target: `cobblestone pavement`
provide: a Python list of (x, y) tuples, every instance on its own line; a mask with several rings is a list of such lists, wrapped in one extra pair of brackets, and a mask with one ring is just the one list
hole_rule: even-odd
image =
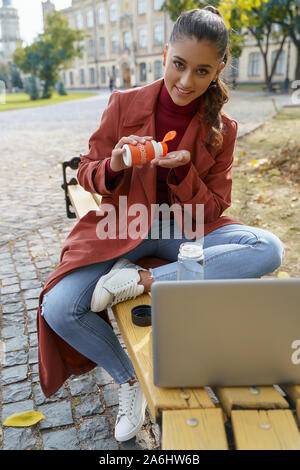
[[(153, 449), (160, 448), (160, 431), (147, 411), (145, 424), (136, 438), (120, 444), (112, 437), (118, 405), (118, 386), (100, 366), (85, 375), (70, 378), (55, 395), (48, 399), (44, 397), (39, 384), (37, 348), (36, 317), (39, 296), (43, 283), (59, 262), (60, 253), (65, 239), (77, 221), (67, 219), (63, 192), (61, 188), (62, 178), (61, 161), (72, 156), (87, 153), (89, 136), (97, 129), (110, 92), (102, 91), (97, 97), (44, 107), (4, 112), (0, 113), (1, 138), (0, 143), (1, 166), (0, 183), (2, 194), (0, 201), (0, 270), (1, 305), (0, 316), (1, 335), (0, 348), (0, 413), (1, 423), (12, 413), (34, 409), (42, 412), (47, 417), (34, 427), (24, 428), (0, 427), (0, 449), (6, 450), (29, 449)], [(226, 111), (240, 123), (240, 135), (249, 131), (274, 114), (274, 107), (270, 97), (262, 94), (234, 92), (231, 103), (226, 105)], [(275, 98), (278, 106), (288, 102), (289, 98), (283, 95)], [(116, 324), (111, 315), (115, 330), (124, 346)]]

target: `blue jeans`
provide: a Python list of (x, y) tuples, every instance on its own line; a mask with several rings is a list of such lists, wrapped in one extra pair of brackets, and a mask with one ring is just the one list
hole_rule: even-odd
[[(42, 315), (52, 329), (75, 349), (105, 369), (112, 377), (116, 383), (125, 383), (134, 373), (133, 365), (125, 352), (112, 328), (98, 315), (90, 309), (91, 298), (96, 284), (100, 277), (109, 271), (118, 258), (81, 267), (67, 275), (49, 291), (44, 296), (42, 306)], [(254, 227), (232, 224), (217, 229), (202, 238), (204, 253), (204, 279), (258, 278), (274, 271), (280, 266), (284, 252), (284, 246), (277, 236), (268, 231)], [(177, 257), (180, 244), (189, 240), (185, 238), (162, 237), (160, 221), (160, 230), (158, 239), (145, 238), (136, 248), (121, 256), (128, 259), (134, 263), (142, 257), (151, 256), (163, 258), (171, 263), (149, 270), (153, 273), (154, 281), (176, 280), (177, 272)]]

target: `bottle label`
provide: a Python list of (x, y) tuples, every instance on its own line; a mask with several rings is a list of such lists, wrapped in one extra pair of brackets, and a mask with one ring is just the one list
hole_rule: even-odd
[(135, 145), (128, 144), (131, 153), (132, 161), (132, 165), (139, 165), (144, 164), (152, 160), (155, 156), (154, 148), (152, 143), (150, 142), (152, 141), (148, 141), (144, 144), (139, 143)]

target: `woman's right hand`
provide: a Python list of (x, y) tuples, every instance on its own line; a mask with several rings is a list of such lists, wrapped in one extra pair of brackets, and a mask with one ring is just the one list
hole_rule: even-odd
[[(124, 163), (123, 159), (123, 155), (126, 151), (125, 149), (121, 150), (124, 144), (131, 144), (135, 145), (139, 143), (145, 144), (146, 140), (152, 140), (153, 138), (152, 136), (148, 136), (142, 137), (134, 135), (131, 135), (127, 137), (122, 137), (113, 150), (110, 161), (110, 168), (114, 171), (120, 171), (129, 167)], [(139, 169), (143, 165), (138, 165)]]

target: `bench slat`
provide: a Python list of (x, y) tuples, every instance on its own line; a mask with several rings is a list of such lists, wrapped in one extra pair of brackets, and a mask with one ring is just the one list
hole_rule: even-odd
[(102, 196), (96, 193), (93, 193), (92, 195), (98, 206), (102, 205), (101, 204), (102, 198)]
[[(228, 444), (223, 420), (222, 411), (219, 407), (214, 409), (176, 410), (165, 410), (162, 414), (162, 450), (228, 450)], [(188, 424), (188, 420), (196, 420), (196, 426), (192, 426)]]
[(71, 202), (76, 214), (78, 220), (80, 219), (90, 211), (99, 209), (99, 207), (92, 195), (88, 192), (83, 189), (79, 184), (75, 185), (68, 185), (68, 194)]
[(146, 397), (150, 411), (155, 422), (160, 415), (160, 411), (164, 409), (212, 408), (216, 407), (204, 388), (193, 389), (167, 388), (156, 387), (153, 383), (152, 341), (152, 327), (141, 327), (134, 325), (131, 319), (131, 310), (135, 305), (146, 304), (151, 305), (151, 297), (147, 294), (143, 294), (135, 299), (129, 300), (118, 304), (112, 307), (112, 310), (133, 365)]
[(264, 386), (260, 387), (216, 387), (212, 389), (221, 402), (223, 408), (229, 417), (234, 408), (250, 408), (267, 409), (278, 408), (285, 409), (289, 408), (289, 404), (281, 394), (272, 386)]
[(233, 432), (235, 441), (236, 450), (300, 450), (300, 436), (295, 419), (291, 410), (233, 410), (231, 415)]

